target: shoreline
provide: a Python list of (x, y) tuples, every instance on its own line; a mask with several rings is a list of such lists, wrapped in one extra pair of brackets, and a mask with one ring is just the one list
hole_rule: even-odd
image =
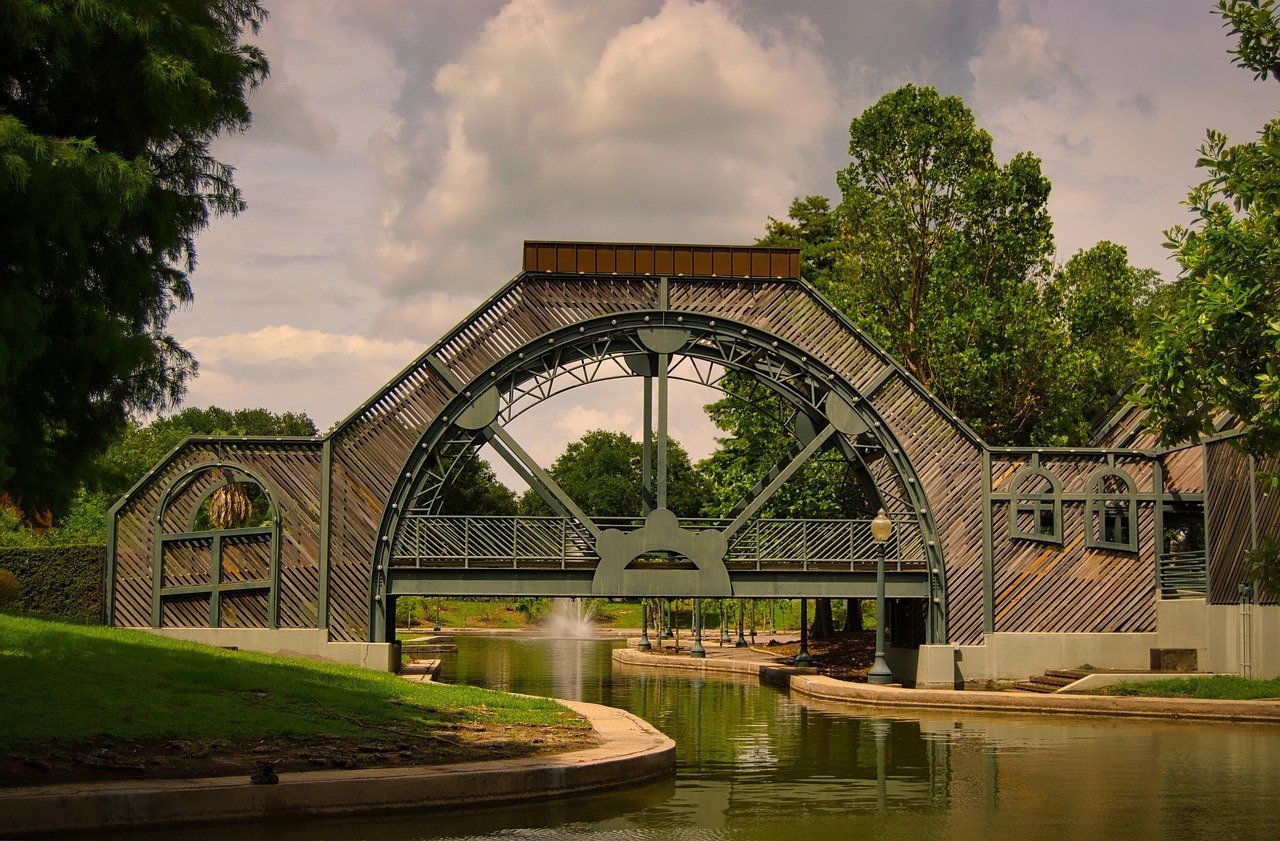
[(813, 668), (799, 668), (765, 661), (721, 657), (694, 659), (649, 654), (630, 648), (613, 650), (613, 661), (639, 667), (754, 675), (763, 683), (794, 692), (802, 696), (853, 707), (924, 709), (1026, 714), (1073, 715), (1207, 721), (1229, 721), (1280, 724), (1280, 700), (1247, 701), (1060, 694), (1017, 693), (982, 690), (915, 689), (892, 685), (882, 686), (844, 681), (816, 674)]
[(54, 785), (0, 790), (0, 837), (39, 837), (57, 833), (141, 829), (392, 812), (427, 812), (453, 808), (510, 804), (627, 787), (660, 780), (675, 773), (675, 743), (641, 718), (616, 708), (557, 699), (559, 703), (587, 718), (603, 742), (584, 750), (511, 760), (490, 760), (447, 765), (280, 773), (278, 785), (252, 785), (247, 776)]

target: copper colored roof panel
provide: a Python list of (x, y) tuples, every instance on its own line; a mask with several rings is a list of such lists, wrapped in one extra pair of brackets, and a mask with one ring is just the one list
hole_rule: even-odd
[(648, 275), (678, 277), (702, 277), (798, 279), (800, 275), (800, 249), (772, 247), (641, 243), (605, 243), (525, 241), (523, 268), (525, 272), (596, 275)]

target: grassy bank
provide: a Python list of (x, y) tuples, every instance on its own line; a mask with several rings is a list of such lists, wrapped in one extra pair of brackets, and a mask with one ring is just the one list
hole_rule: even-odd
[(388, 764), (520, 755), (586, 742), (590, 732), (586, 722), (555, 702), (466, 687), (414, 684), (393, 675), (344, 666), (211, 648), (134, 631), (79, 625), (0, 612), (0, 783), (23, 777), (23, 769), (64, 778), (92, 768), (158, 772), (157, 776), (185, 776), (221, 764), (271, 759), (281, 768)]
[(1265, 680), (1231, 676), (1207, 676), (1209, 677), (1179, 678), (1147, 682), (1117, 684), (1103, 691), (1110, 695), (1237, 700), (1280, 699), (1280, 678)]

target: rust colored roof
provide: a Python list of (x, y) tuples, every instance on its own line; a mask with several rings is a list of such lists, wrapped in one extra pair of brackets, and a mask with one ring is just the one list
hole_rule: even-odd
[(800, 249), (773, 247), (679, 244), (525, 241), (523, 269), (527, 272), (570, 274), (729, 278), (752, 277), (757, 278), (796, 279), (800, 277)]

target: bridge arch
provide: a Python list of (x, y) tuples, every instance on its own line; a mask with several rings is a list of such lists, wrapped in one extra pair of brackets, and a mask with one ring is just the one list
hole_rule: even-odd
[[(926, 631), (929, 642), (945, 641), (947, 622), (945, 566), (936, 522), (919, 474), (896, 434), (856, 384), (776, 332), (731, 318), (686, 310), (652, 309), (596, 316), (555, 328), (507, 353), (465, 382), (446, 366), (434, 362), (433, 369), (455, 392), (421, 432), (397, 476), (381, 519), (369, 582), (370, 638), (386, 637), (393, 578), (406, 576), (404, 564), (411, 554), (456, 468), (488, 443), (577, 530), (577, 542), (588, 564), (595, 555), (591, 595), (741, 596), (725, 567), (726, 541), (711, 536), (717, 532), (732, 537), (802, 463), (821, 449), (836, 446), (856, 467), (874, 503), (886, 507), (899, 524), (898, 547), (910, 542), (919, 552), (919, 574), (926, 583)], [(666, 381), (679, 366), (691, 367), (696, 375), (680, 377), (710, 384), (715, 371), (739, 373), (764, 386), (794, 411), (792, 454), (774, 469), (775, 480), (740, 502), (726, 522), (689, 530), (659, 513), (666, 510), (660, 469), (651, 519), (627, 532), (601, 527), (580, 512), (502, 428), (521, 413), (566, 389), (620, 376), (639, 376), (658, 385), (658, 451), (664, 446)], [(670, 570), (640, 572), (627, 568), (629, 559), (656, 548), (686, 555), (682, 548), (705, 546), (694, 573), (681, 576)]]

